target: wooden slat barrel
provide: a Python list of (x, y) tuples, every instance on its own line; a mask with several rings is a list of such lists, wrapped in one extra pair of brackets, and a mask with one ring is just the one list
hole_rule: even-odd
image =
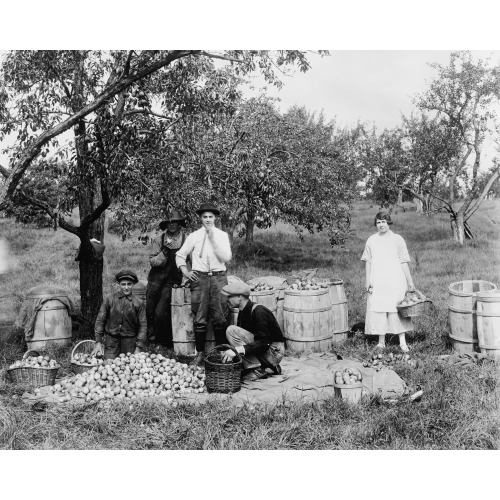
[(460, 282), (452, 283), (449, 287), (449, 303), (448, 301), (449, 314), (450, 338), (454, 351), (461, 354), (477, 352), (478, 348), (477, 319), (476, 314), (477, 293), (497, 289), (496, 285), (490, 282), (482, 280), (468, 280)]
[[(172, 288), (171, 302), (172, 324), (174, 350), (176, 354), (184, 356), (192, 356), (196, 355), (195, 338), (193, 327), (193, 315), (191, 309), (191, 292), (190, 288)], [(207, 352), (215, 347), (215, 340), (212, 326), (209, 320), (205, 348), (205, 352)]]
[(301, 290), (285, 289), (284, 296), (284, 335), (287, 340), (287, 348), (297, 352), (303, 352), (309, 350), (316, 352), (325, 352), (331, 349), (332, 345), (332, 308), (328, 288), (322, 288), (317, 290)]
[(318, 280), (318, 282), (327, 283), (329, 286), (332, 309), (333, 334), (332, 341), (334, 342), (340, 342), (347, 339), (349, 330), (348, 321), (348, 308), (343, 279), (328, 279), (326, 280)]
[(277, 305), (276, 318), (279, 325), (283, 333), (284, 329), (284, 304), (285, 290), (285, 286), (281, 286), (278, 288)]
[(30, 289), (26, 294), (25, 301), (38, 302), (40, 299), (44, 300), (50, 297), (50, 300), (46, 300), (36, 314), (34, 329), (34, 335), (30, 338), (26, 339), (28, 349), (42, 350), (52, 346), (63, 347), (71, 344), (72, 336), (72, 322), (67, 307), (57, 298), (67, 299), (68, 295), (66, 291), (59, 287), (51, 285), (40, 285)]
[(496, 359), (500, 359), (500, 292), (478, 292), (476, 306), (478, 342), (480, 351), (490, 357)]
[(253, 302), (257, 304), (263, 305), (269, 309), (273, 313), (276, 318), (277, 314), (277, 310), (278, 290), (272, 290), (252, 291), (249, 298)]

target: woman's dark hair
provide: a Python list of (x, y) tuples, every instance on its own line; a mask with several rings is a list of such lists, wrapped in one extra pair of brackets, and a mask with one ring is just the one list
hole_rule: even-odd
[(392, 225), (393, 223), (390, 214), (389, 214), (386, 212), (380, 212), (376, 214), (374, 221), (374, 226), (376, 226), (377, 222), (377, 220), (386, 220), (388, 225)]

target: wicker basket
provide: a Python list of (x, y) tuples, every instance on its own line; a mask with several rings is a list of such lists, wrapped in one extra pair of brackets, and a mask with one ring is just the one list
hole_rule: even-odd
[[(241, 388), (241, 382), (242, 360), (234, 348), (229, 345), (224, 344), (214, 347), (207, 355), (205, 361), (205, 382), (208, 392), (227, 393), (231, 393), (238, 392)], [(237, 354), (234, 359), (232, 363), (223, 363), (221, 352), (230, 349)]]
[(408, 295), (415, 294), (419, 297), (420, 301), (416, 303), (409, 305), (402, 306), (398, 305), (397, 308), (399, 313), (401, 317), (405, 318), (409, 318), (424, 315), (429, 313), (430, 306), (432, 303), (432, 301), (428, 299), (418, 290), (411, 291), (413, 292), (407, 291), (405, 296), (405, 300)]
[(89, 365), (83, 365), (79, 364), (74, 361), (74, 354), (90, 354), (93, 350), (95, 346), (96, 342), (92, 340), (84, 340), (75, 345), (72, 351), (71, 356), (71, 368), (74, 374), (80, 374), (90, 370), (99, 364)]
[[(19, 367), (15, 368), (9, 369), (7, 371), (13, 383), (20, 384), (31, 385), (35, 387), (54, 385), (56, 377), (59, 367), (52, 368), (40, 367)], [(23, 356), (23, 361), (31, 355), (38, 356), (42, 354), (38, 351), (34, 350), (28, 350)]]

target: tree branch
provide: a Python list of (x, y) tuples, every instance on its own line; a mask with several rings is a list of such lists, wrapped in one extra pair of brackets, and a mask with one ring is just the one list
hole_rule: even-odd
[(482, 203), (484, 199), (491, 187), (494, 183), (500, 176), (500, 167), (495, 171), (494, 171), (482, 191), (476, 203), (470, 208), (465, 210), (464, 215), (464, 220), (468, 220), (472, 216)]
[(80, 120), (104, 105), (110, 99), (120, 92), (127, 88), (132, 84), (168, 65), (174, 60), (194, 54), (199, 53), (198, 51), (174, 51), (163, 58), (140, 69), (135, 73), (125, 78), (116, 81), (100, 93), (97, 99), (82, 108), (71, 117), (46, 131), (36, 138), (21, 156), (17, 163), (12, 169), (10, 174), (4, 186), (0, 187), (0, 210), (5, 209), (4, 201), (6, 198), (12, 196), (16, 187), (20, 181), (26, 170), (34, 159), (40, 152), (43, 146), (59, 135), (75, 125)]
[(204, 51), (200, 51), (200, 54), (208, 57), (218, 59), (239, 63), (244, 63), (245, 61), (235, 58), (218, 54), (211, 53)]

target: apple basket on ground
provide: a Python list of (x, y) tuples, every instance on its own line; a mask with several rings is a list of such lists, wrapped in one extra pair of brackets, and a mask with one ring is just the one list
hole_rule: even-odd
[(37, 387), (49, 385), (54, 385), (59, 366), (55, 359), (51, 359), (48, 355), (44, 355), (40, 352), (35, 350), (28, 350), (23, 356), (22, 361), (17, 361), (6, 370), (12, 381), (18, 384), (28, 384)]
[(96, 342), (92, 340), (84, 340), (76, 344), (71, 353), (71, 366), (73, 373), (80, 374), (93, 368), (103, 363), (103, 359), (92, 355)]
[(401, 317), (408, 318), (414, 317), (422, 315), (428, 314), (432, 302), (430, 299), (426, 298), (424, 294), (417, 290), (413, 291), (414, 292), (407, 291), (403, 300), (397, 306), (398, 311)]
[(334, 386), (335, 396), (352, 402), (358, 402), (361, 398), (363, 393), (362, 376), (361, 372), (356, 368), (347, 368), (342, 371), (336, 371), (335, 373)]

